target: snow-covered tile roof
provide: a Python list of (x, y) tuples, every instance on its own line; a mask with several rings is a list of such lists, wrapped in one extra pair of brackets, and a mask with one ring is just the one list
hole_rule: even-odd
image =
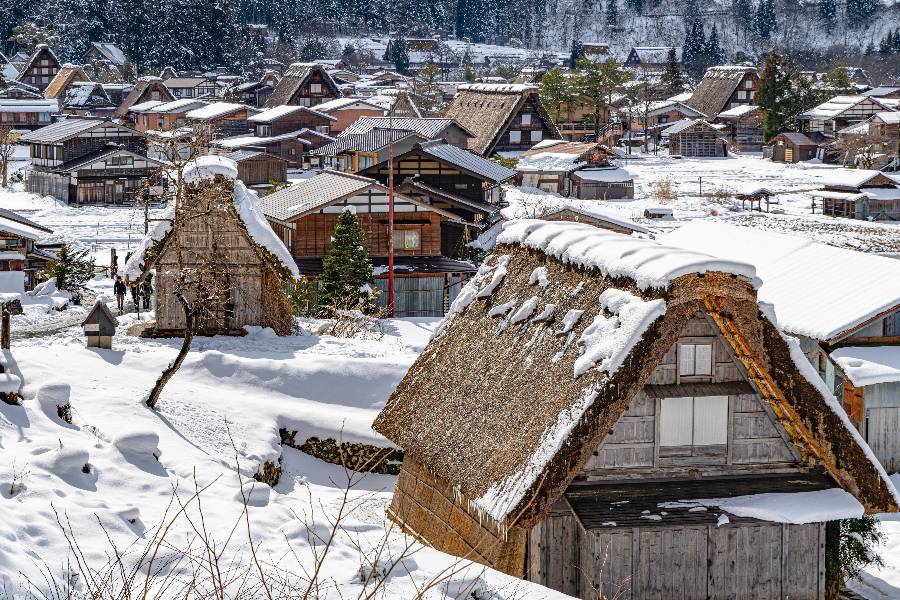
[(598, 167), (596, 168), (585, 168), (577, 170), (573, 175), (577, 176), (579, 179), (584, 180), (608, 183), (619, 183), (633, 181), (633, 175), (623, 168), (615, 167)]
[(900, 305), (900, 260), (838, 248), (801, 238), (713, 221), (694, 220), (661, 237), (663, 243), (753, 264), (762, 283), (759, 289), (759, 300), (773, 305), (779, 326), (789, 333), (821, 340), (831, 340), (854, 330), (874, 317)]
[(858, 188), (882, 173), (876, 170), (858, 169), (848, 169), (840, 168), (829, 170), (821, 177), (821, 183), (826, 187), (853, 188)]
[(298, 112), (305, 112), (313, 114), (327, 120), (336, 120), (336, 117), (323, 113), (316, 109), (302, 106), (284, 105), (267, 109), (248, 118), (248, 121), (255, 123), (270, 123), (285, 116)]
[(165, 104), (165, 102), (157, 100), (152, 100), (132, 105), (128, 110), (131, 112), (139, 113), (146, 112), (160, 105)]
[(56, 100), (27, 99), (0, 99), (0, 113), (15, 113), (38, 112), (49, 112), (54, 113), (59, 110), (58, 104)]
[(848, 347), (840, 348), (831, 353), (831, 358), (847, 376), (855, 387), (859, 387), (887, 383), (900, 382), (900, 346), (867, 346), (865, 347)]
[(370, 104), (367, 99), (344, 97), (330, 100), (319, 104), (314, 107), (316, 111), (328, 113), (339, 110), (351, 108), (381, 110), (380, 106), (374, 104)]
[(507, 222), (496, 240), (498, 244), (517, 244), (544, 252), (564, 262), (584, 268), (597, 268), (602, 275), (610, 277), (627, 277), (635, 281), (639, 289), (664, 288), (674, 279), (690, 273), (721, 272), (742, 276), (756, 282), (756, 270), (752, 264), (741, 259), (720, 258), (700, 251), (686, 250), (673, 245), (665, 245), (653, 240), (625, 236), (585, 224), (524, 219)]
[(718, 117), (723, 118), (737, 118), (756, 111), (760, 110), (760, 106), (749, 104), (745, 105), (740, 105), (730, 108), (719, 113)]

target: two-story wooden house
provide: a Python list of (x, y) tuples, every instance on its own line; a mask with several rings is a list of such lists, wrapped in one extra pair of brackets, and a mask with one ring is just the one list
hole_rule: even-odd
[(147, 179), (164, 165), (161, 161), (147, 158), (147, 140), (138, 132), (106, 119), (90, 119), (68, 118), (25, 134), (18, 140), (30, 144), (30, 154), (33, 167), (28, 176), (26, 190), (33, 193), (50, 196), (69, 203), (118, 204), (136, 201)]
[(385, 114), (384, 108), (365, 99), (342, 97), (316, 105), (316, 110), (336, 118), (330, 125), (330, 132), (336, 136), (359, 119), (365, 117), (379, 117)]
[(469, 142), (468, 149), (483, 156), (491, 156), (497, 153), (525, 151), (544, 139), (560, 139), (561, 135), (556, 125), (541, 103), (536, 86), (522, 84), (465, 84), (459, 86), (453, 101), (445, 112), (445, 117), (451, 118), (476, 135)]
[(327, 144), (309, 151), (309, 155), (314, 158), (319, 158), (323, 167), (350, 173), (356, 173), (387, 160), (392, 147), (395, 154), (403, 153), (419, 142), (426, 141), (423, 137), (411, 131), (403, 129), (373, 129), (363, 133), (343, 134)]
[[(365, 247), (374, 264), (376, 284), (382, 293), (379, 299), (380, 306), (386, 306), (388, 217), (389, 190), (376, 180), (352, 174), (333, 171), (324, 171), (260, 199), (260, 205), (272, 227), (292, 253), (301, 274), (314, 278), (321, 274), (323, 257), (329, 252), (334, 228), (340, 213), (349, 207), (356, 212), (365, 236)], [(470, 263), (445, 257), (441, 252), (442, 222), (447, 220), (463, 223), (464, 219), (453, 213), (413, 197), (395, 193), (394, 200), (395, 306), (395, 316), (441, 316), (455, 298), (467, 276), (476, 270)]]
[(90, 82), (78, 81), (69, 86), (62, 102), (62, 112), (66, 114), (87, 117), (99, 117), (112, 116), (116, 108), (101, 84), (97, 82)]
[(134, 124), (134, 128), (139, 132), (154, 131), (171, 131), (188, 125), (187, 113), (193, 110), (201, 108), (207, 105), (206, 101), (188, 98), (166, 102), (158, 102), (152, 101), (132, 106), (129, 110), (129, 118)]
[(44, 98), (51, 99), (63, 100), (70, 86), (77, 82), (87, 82), (91, 80), (80, 65), (66, 64), (61, 66), (57, 73), (43, 91)]
[(868, 220), (885, 220), (894, 221), (900, 219), (900, 179), (880, 171), (863, 169), (834, 169), (827, 172), (821, 179), (822, 189), (810, 192), (816, 204), (820, 206), (822, 214), (829, 216)]
[(18, 81), (37, 88), (42, 91), (47, 88), (62, 66), (56, 55), (50, 47), (45, 44), (38, 44), (28, 60), (19, 71)]
[(686, 104), (712, 119), (722, 112), (739, 106), (755, 104), (755, 97), (759, 87), (759, 75), (756, 68), (739, 65), (724, 65), (709, 67)]
[(372, 166), (358, 171), (362, 175), (375, 178), (383, 184), (388, 184), (391, 170), (394, 178), (395, 188), (405, 196), (412, 197), (452, 213), (464, 219), (465, 223), (447, 220), (442, 222), (442, 255), (455, 258), (461, 255), (465, 244), (472, 241), (484, 227), (492, 223), (501, 205), (501, 185), (515, 177), (516, 172), (481, 156), (440, 140), (416, 142), (406, 150), (395, 149), (392, 169), (386, 157)]
[(895, 108), (879, 98), (859, 95), (847, 96), (843, 95), (834, 97), (810, 110), (800, 113), (799, 118), (804, 132), (820, 132), (826, 135), (833, 136), (840, 130), (852, 125), (860, 123), (880, 112), (894, 112)]
[(342, 97), (341, 91), (322, 65), (317, 63), (292, 63), (280, 80), (266, 102), (266, 106), (270, 108), (283, 105), (291, 105), (311, 107), (333, 99)]
[(238, 84), (228, 89), (225, 94), (227, 100), (244, 104), (258, 108), (263, 108), (277, 85), (279, 77), (273, 70), (267, 70), (259, 80), (246, 82)]
[(261, 111), (249, 117), (248, 121), (254, 128), (254, 134), (258, 137), (269, 137), (307, 129), (325, 134), (330, 134), (330, 124), (336, 121), (335, 117), (304, 106), (283, 105)]
[(56, 100), (52, 100), (16, 98), (12, 99), (0, 98), (0, 127), (7, 125), (16, 130), (26, 130), (30, 131), (49, 125), (53, 115), (58, 114), (59, 106)]
[(123, 76), (129, 76), (125, 71), (128, 59), (119, 46), (110, 42), (91, 42), (91, 44), (82, 56), (83, 63), (99, 63), (115, 69)]
[(762, 600), (823, 600), (826, 582), (826, 539), (836, 541), (836, 520), (898, 510), (898, 493), (832, 395), (807, 363), (796, 341), (780, 333), (770, 312), (758, 304), (754, 267), (576, 223), (527, 220), (509, 222), (497, 238), (497, 247), (457, 299), (445, 321), (389, 399), (373, 427), (405, 451), (388, 517), (423, 543), (583, 599), (700, 600), (747, 597)]
[(44, 254), (35, 248), (35, 242), (53, 235), (52, 230), (7, 209), (0, 209), (0, 269), (3, 292), (19, 292), (32, 289), (37, 283), (38, 274), (45, 263)]

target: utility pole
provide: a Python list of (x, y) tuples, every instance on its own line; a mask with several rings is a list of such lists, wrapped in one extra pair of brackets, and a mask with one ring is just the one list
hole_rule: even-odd
[(387, 243), (388, 247), (388, 317), (393, 318), (395, 313), (394, 308), (394, 228), (394, 180), (393, 157), (393, 119), (394, 107), (392, 104), (389, 110), (389, 128), (388, 132), (389, 138), (389, 171), (388, 186), (389, 190)]

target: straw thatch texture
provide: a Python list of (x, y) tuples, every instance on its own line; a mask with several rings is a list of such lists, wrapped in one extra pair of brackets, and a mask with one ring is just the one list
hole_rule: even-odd
[[(518, 245), (500, 245), (494, 255), (509, 255), (508, 275), (490, 297), (474, 302), (432, 341), (406, 375), (375, 422), (374, 428), (405, 450), (405, 465), (414, 461), (445, 487), (455, 489), (458, 506), (477, 511), (484, 525), (474, 531), (461, 531), (441, 513), (436, 518), (399, 499), (392, 509), (397, 520), (438, 548), (452, 553), (446, 537), (461, 536), (471, 544), (491, 530), (527, 530), (540, 521), (588, 460), (696, 313), (705, 311), (714, 319), (752, 377), (751, 381), (804, 455), (821, 463), (841, 486), (855, 495), (869, 512), (897, 510), (892, 490), (841, 418), (827, 406), (821, 393), (801, 375), (782, 336), (757, 307), (755, 290), (748, 280), (725, 273), (692, 274), (677, 278), (664, 290), (641, 291), (629, 278), (603, 278), (598, 271), (579, 269)], [(612, 287), (645, 299), (664, 298), (666, 314), (654, 321), (611, 377), (593, 368), (576, 380), (572, 370), (580, 352), (575, 341), (599, 311), (598, 296)], [(493, 488), (524, 470), (536, 454), (548, 455), (543, 470), (501, 522), (491, 522), (483, 502)], [(499, 318), (489, 316), (490, 309), (511, 301), (517, 307), (533, 296), (540, 296), (540, 305), (556, 304), (555, 317), (545, 322), (511, 324), (498, 333)], [(547, 447), (544, 437), (564, 411), (571, 410), (589, 387), (598, 393), (558, 447)], [(557, 335), (563, 315), (573, 309), (586, 311), (569, 335)], [(528, 283), (534, 268), (546, 267), (548, 284), (544, 289)], [(428, 505), (427, 495), (406, 485), (400, 496), (415, 496), (419, 504)], [(443, 519), (449, 533), (436, 527), (434, 518)]]
[(711, 119), (727, 108), (730, 99), (748, 73), (756, 73), (756, 69), (751, 67), (723, 66), (709, 68), (686, 104), (706, 115)]

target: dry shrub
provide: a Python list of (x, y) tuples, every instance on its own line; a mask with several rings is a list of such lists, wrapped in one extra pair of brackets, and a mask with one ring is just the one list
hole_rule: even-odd
[(661, 202), (674, 202), (678, 197), (676, 186), (673, 177), (667, 177), (651, 184), (650, 192), (652, 196)]

